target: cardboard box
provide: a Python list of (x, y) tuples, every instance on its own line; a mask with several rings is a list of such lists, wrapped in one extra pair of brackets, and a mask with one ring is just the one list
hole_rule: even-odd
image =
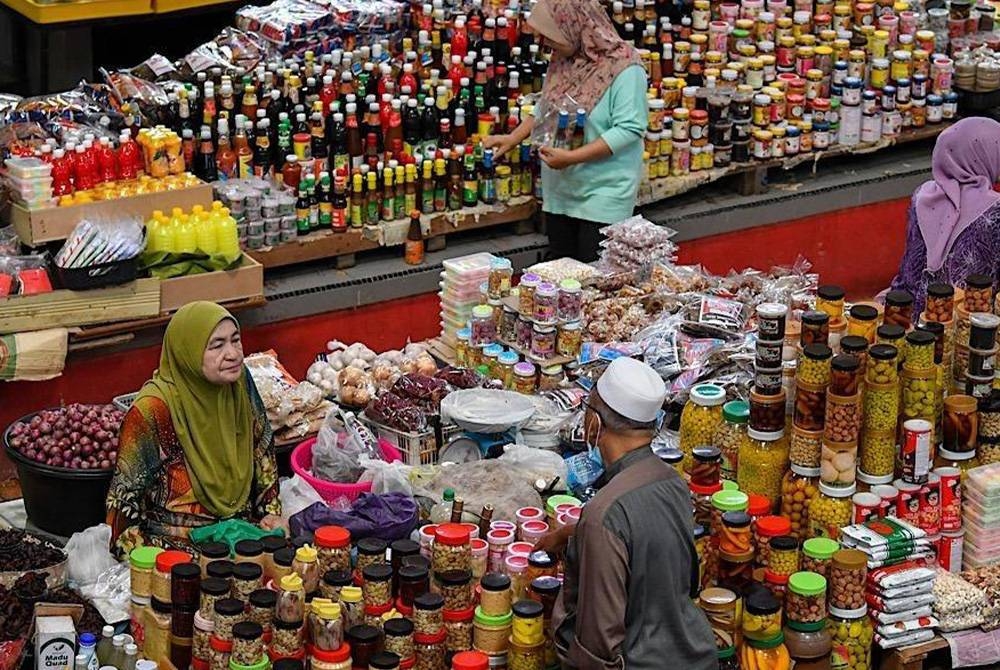
[(126, 198), (62, 207), (28, 210), (17, 204), (11, 205), (11, 221), (21, 241), (30, 247), (67, 238), (79, 222), (89, 216), (101, 217), (106, 216), (137, 215), (146, 221), (156, 209), (169, 213), (174, 206), (189, 211), (195, 204), (210, 208), (213, 196), (211, 184), (201, 184), (196, 186), (176, 190), (138, 195)]
[(164, 313), (170, 313), (190, 302), (200, 300), (207, 300), (221, 303), (263, 296), (263, 266), (248, 255), (243, 253), (241, 265), (234, 270), (208, 273), (166, 279), (161, 282), (160, 310)]
[(156, 278), (144, 278), (121, 286), (82, 291), (58, 290), (41, 294), (0, 298), (0, 334), (12, 333), (58, 327), (68, 327), (152, 317), (160, 315), (160, 280)]

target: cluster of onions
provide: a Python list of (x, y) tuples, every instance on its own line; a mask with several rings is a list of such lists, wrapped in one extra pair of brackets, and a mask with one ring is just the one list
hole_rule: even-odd
[(118, 453), (118, 431), (124, 414), (113, 405), (94, 405), (72, 404), (61, 408), (43, 410), (29, 419), (12, 424), (9, 434), (9, 445), (27, 458), (49, 466), (85, 470), (107, 470), (114, 467)]

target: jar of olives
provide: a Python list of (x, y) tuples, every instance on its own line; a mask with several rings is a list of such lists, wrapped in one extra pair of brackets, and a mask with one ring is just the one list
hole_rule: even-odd
[(831, 362), (831, 378), (829, 392), (838, 396), (854, 396), (859, 392), (861, 383), (860, 362), (855, 356), (848, 354), (842, 354), (834, 357)]
[(863, 426), (865, 431), (884, 432), (895, 431), (898, 423), (900, 394), (899, 385), (895, 383), (877, 384), (867, 384), (863, 402)]
[(917, 371), (925, 371), (933, 368), (935, 362), (934, 355), (935, 338), (932, 333), (921, 330), (915, 330), (905, 336), (906, 350), (904, 367), (908, 370)]
[(909, 368), (907, 363), (904, 367), (902, 378), (902, 406), (901, 410), (903, 419), (925, 419), (934, 422), (936, 417), (937, 373), (933, 366), (929, 369), (918, 371)]
[(773, 509), (777, 504), (780, 497), (782, 476), (788, 466), (789, 458), (789, 446), (783, 430), (767, 433), (749, 429), (747, 442), (741, 450), (739, 457), (738, 477), (737, 479), (740, 490), (750, 494), (757, 494), (767, 497), (771, 503)]
[(826, 578), (829, 573), (829, 567), (833, 556), (840, 548), (837, 541), (824, 537), (815, 537), (805, 540), (802, 544), (802, 552), (800, 566), (802, 571), (818, 574)]
[(887, 344), (878, 344), (871, 347), (868, 353), (869, 360), (866, 373), (866, 383), (871, 384), (894, 384), (898, 379), (898, 351), (895, 346)]
[(880, 432), (866, 429), (862, 435), (860, 446), (859, 467), (859, 479), (863, 474), (867, 480), (880, 480), (886, 477), (890, 477), (894, 474), (896, 447), (896, 434), (894, 430)]
[(811, 344), (804, 347), (797, 366), (796, 381), (816, 386), (825, 386), (830, 383), (831, 375), (831, 360), (833, 356), (832, 349), (825, 344)]
[(828, 537), (835, 540), (839, 540), (841, 528), (850, 524), (852, 509), (852, 503), (851, 498), (856, 491), (856, 487), (852, 485), (845, 487), (833, 487), (826, 484), (821, 481), (819, 485), (819, 494), (809, 503), (809, 519), (810, 535), (814, 537)]
[(684, 469), (689, 470), (691, 466), (692, 450), (698, 446), (710, 444), (715, 431), (723, 419), (722, 407), (726, 398), (725, 390), (715, 384), (698, 384), (691, 389), (689, 399), (681, 413), (680, 426), (680, 447), (684, 454)]
[(788, 587), (785, 602), (785, 614), (788, 622), (803, 623), (814, 623), (822, 621), (827, 616), (826, 600), (827, 580), (821, 575), (810, 572), (796, 572), (789, 577)]
[(808, 508), (811, 501), (818, 493), (820, 469), (801, 466), (793, 462), (784, 477), (782, 483), (781, 510), (782, 517), (790, 519), (790, 528), (786, 534), (802, 539), (809, 536), (809, 521)]
[(788, 535), (770, 538), (767, 566), (769, 571), (774, 574), (788, 576), (799, 570), (799, 543), (797, 539)]
[(842, 668), (850, 668), (854, 670), (869, 670), (871, 666), (871, 650), (873, 638), (873, 630), (870, 618), (867, 615), (867, 606), (863, 604), (857, 608), (848, 610), (831, 605), (829, 609), (828, 628), (831, 635), (833, 644), (830, 661), (831, 667)]
[(711, 443), (717, 446), (721, 453), (721, 476), (726, 479), (736, 480), (737, 474), (739, 449), (747, 439), (746, 434), (749, 417), (749, 405), (743, 401), (731, 401), (723, 404), (723, 421), (719, 423), (714, 433)]
[(745, 638), (753, 640), (770, 640), (781, 632), (781, 604), (771, 593), (764, 591), (754, 591), (746, 598), (742, 622), (743, 633)]

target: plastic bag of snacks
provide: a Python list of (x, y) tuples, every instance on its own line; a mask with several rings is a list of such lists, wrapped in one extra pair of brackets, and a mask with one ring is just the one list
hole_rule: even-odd
[(633, 270), (649, 266), (655, 261), (673, 260), (678, 247), (670, 240), (678, 231), (651, 222), (640, 215), (631, 217), (601, 229), (605, 239), (600, 244), (603, 249), (598, 265), (616, 272)]
[(936, 576), (933, 593), (934, 597), (933, 608), (935, 614), (939, 619), (939, 627), (944, 633), (982, 625), (984, 618), (982, 611), (987, 603), (987, 597), (983, 590), (969, 583), (957, 575), (939, 569)]

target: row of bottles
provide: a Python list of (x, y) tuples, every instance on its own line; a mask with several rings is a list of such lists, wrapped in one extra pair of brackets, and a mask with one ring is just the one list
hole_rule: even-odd
[(82, 633), (79, 638), (79, 649), (74, 662), (74, 670), (136, 670), (139, 658), (138, 648), (130, 636), (114, 633), (114, 629), (110, 626), (104, 626), (102, 633), (102, 637), (99, 643), (93, 634), (87, 633)]
[(190, 213), (184, 213), (179, 207), (174, 207), (169, 218), (161, 211), (154, 211), (152, 217), (146, 222), (147, 236), (147, 252), (188, 253), (202, 252), (211, 255), (220, 254), (227, 258), (236, 258), (240, 253), (239, 238), (236, 220), (231, 215), (221, 202), (215, 201), (210, 210), (206, 210), (200, 205), (194, 206)]
[(59, 148), (50, 143), (43, 144), (39, 150), (39, 158), (52, 165), (52, 182), (53, 196), (58, 197), (92, 189), (102, 184), (135, 178), (144, 171), (144, 160), (140, 146), (127, 132), (122, 132), (117, 146), (106, 137), (97, 138), (88, 133), (80, 143), (68, 142), (65, 147)]

